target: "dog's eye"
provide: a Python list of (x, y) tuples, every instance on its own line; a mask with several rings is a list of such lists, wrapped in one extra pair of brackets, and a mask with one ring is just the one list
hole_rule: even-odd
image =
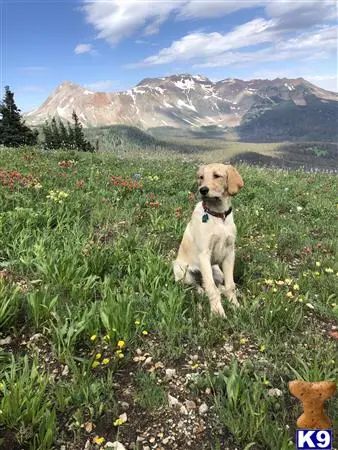
[(222, 175), (214, 174), (214, 178), (220, 178), (221, 176)]

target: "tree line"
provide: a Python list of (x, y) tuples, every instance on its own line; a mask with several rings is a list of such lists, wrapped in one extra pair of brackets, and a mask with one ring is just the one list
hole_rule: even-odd
[[(21, 111), (17, 106), (14, 99), (14, 92), (6, 85), (3, 99), (0, 104), (0, 145), (11, 147), (17, 147), (29, 145), (38, 145), (39, 131), (33, 130), (26, 126), (22, 117)], [(47, 150), (56, 149), (70, 149), (80, 151), (93, 152), (97, 149), (88, 141), (85, 138), (82, 125), (75, 111), (73, 111), (72, 116), (73, 123), (64, 124), (60, 119), (52, 118), (51, 121), (46, 121), (42, 128), (43, 141), (42, 142), (42, 147)]]

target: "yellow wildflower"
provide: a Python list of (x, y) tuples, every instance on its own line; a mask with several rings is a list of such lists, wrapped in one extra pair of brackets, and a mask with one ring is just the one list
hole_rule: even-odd
[(269, 280), (265, 279), (265, 284), (267, 285), (271, 285), (269, 286), (273, 285), (273, 280), (271, 279), (267, 279)]
[(149, 334), (147, 330), (143, 330), (142, 333), (144, 335), (148, 335)]
[(276, 280), (276, 284), (280, 286), (282, 286), (286, 283), (282, 280), (278, 280), (277, 282)]
[(95, 356), (95, 359), (99, 360), (101, 357), (102, 356), (101, 353), (97, 353)]
[(117, 350), (115, 353), (118, 358), (120, 359), (124, 358), (124, 353), (123, 355), (122, 350)]
[(110, 340), (110, 336), (108, 334), (103, 337), (103, 338), (105, 341)]
[(93, 361), (92, 366), (92, 368), (95, 368), (99, 366), (101, 364), (97, 361)]
[(199, 364), (195, 364), (190, 367), (193, 369), (198, 369), (199, 368)]
[(123, 340), (119, 340), (117, 344), (117, 346), (121, 349), (125, 347), (125, 342)]
[(333, 273), (334, 272), (332, 268), (326, 268), (324, 269), (326, 273)]
[(317, 261), (315, 264), (316, 264), (316, 267), (320, 267), (321, 265), (321, 263)]
[(95, 334), (91, 336), (90, 339), (91, 341), (95, 341), (97, 338), (97, 334), (96, 336)]
[(292, 284), (292, 280), (287, 278), (286, 280), (285, 278), (285, 282), (287, 285), (291, 285)]
[(292, 292), (290, 291), (288, 292), (287, 292), (286, 296), (289, 298), (293, 298), (294, 296)]
[(96, 436), (93, 438), (93, 443), (96, 444), (100, 445), (104, 443), (103, 442), (106, 440), (102, 437)]
[(118, 419), (115, 420), (113, 424), (115, 426), (119, 426), (124, 424), (127, 420), (127, 416), (124, 412), (124, 414), (121, 414)]
[(134, 325), (140, 325), (140, 321), (138, 320), (137, 319), (134, 323), (136, 324)]
[(263, 343), (260, 347), (260, 351), (263, 352), (266, 350), (266, 345), (264, 344)]
[(246, 338), (241, 338), (240, 340), (240, 344), (244, 344), (248, 342), (248, 339)]
[(298, 291), (299, 290), (299, 286), (300, 285), (296, 284), (293, 286), (293, 290), (297, 290)]
[(110, 359), (109, 358), (105, 358), (102, 360), (102, 364), (107, 365), (109, 363)]

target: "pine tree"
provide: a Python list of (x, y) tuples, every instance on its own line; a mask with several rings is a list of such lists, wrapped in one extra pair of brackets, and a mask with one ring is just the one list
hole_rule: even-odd
[(17, 147), (21, 145), (35, 145), (37, 142), (38, 132), (32, 130), (26, 126), (21, 116), (20, 110), (15, 103), (14, 98), (14, 93), (10, 90), (9, 86), (5, 86), (5, 94), (3, 100), (0, 104), (0, 144), (11, 147)]
[(63, 122), (60, 119), (59, 121), (59, 132), (60, 138), (61, 148), (70, 148), (72, 144), (72, 142), (70, 139), (70, 137), (67, 129)]
[(68, 121), (67, 127), (59, 119), (58, 123), (54, 117), (49, 125), (47, 121), (43, 127), (44, 141), (44, 147), (47, 149), (60, 149), (60, 148), (77, 150), (80, 151), (85, 151), (94, 152), (95, 150), (93, 145), (85, 139), (82, 126), (74, 110), (72, 116), (74, 123), (73, 127)]
[(74, 123), (74, 143), (77, 150), (85, 151), (94, 152), (94, 147), (85, 139), (83, 131), (82, 126), (75, 111), (73, 111), (72, 116)]

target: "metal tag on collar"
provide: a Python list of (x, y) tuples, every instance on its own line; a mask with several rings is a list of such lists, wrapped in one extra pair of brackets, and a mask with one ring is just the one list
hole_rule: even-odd
[(207, 213), (205, 213), (202, 217), (202, 222), (205, 223), (208, 221), (209, 217)]

